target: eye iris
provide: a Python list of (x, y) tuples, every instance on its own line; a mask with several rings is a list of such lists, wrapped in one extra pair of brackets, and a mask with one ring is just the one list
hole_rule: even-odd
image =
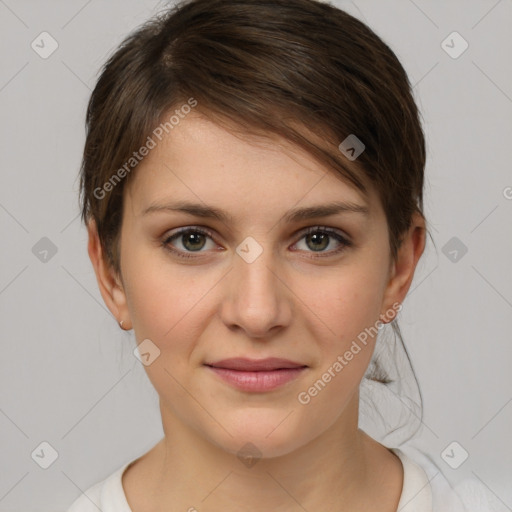
[(314, 250), (321, 250), (325, 249), (328, 245), (329, 235), (324, 233), (314, 233), (306, 235), (306, 239), (308, 241), (313, 241), (313, 247), (310, 246), (308, 242), (308, 246)]
[[(190, 232), (183, 235), (183, 245), (189, 250), (198, 250), (204, 247), (205, 242), (204, 238), (206, 237), (203, 234), (195, 232)], [(189, 242), (191, 242), (193, 246), (188, 246)], [(199, 245), (194, 245), (199, 243)]]

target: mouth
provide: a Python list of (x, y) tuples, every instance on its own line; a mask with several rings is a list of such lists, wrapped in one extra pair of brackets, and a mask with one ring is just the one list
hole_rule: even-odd
[(303, 368), (307, 367), (307, 365), (281, 358), (269, 358), (257, 360), (242, 358), (231, 358), (205, 364), (206, 366), (237, 371), (253, 372), (268, 371)]
[(300, 376), (309, 366), (288, 360), (276, 358), (269, 358), (262, 360), (252, 360), (241, 358), (235, 358), (233, 359), (228, 359), (205, 365), (208, 368), (225, 383), (241, 391), (250, 392), (268, 392), (284, 385)]

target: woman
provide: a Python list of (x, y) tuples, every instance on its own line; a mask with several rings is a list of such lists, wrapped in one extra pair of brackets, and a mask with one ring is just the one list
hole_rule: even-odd
[(81, 175), (82, 215), (89, 232), (89, 253), (104, 301), (123, 329), (135, 331), (140, 359), (158, 395), (165, 437), (147, 453), (127, 464), (75, 501), (69, 512), (97, 509), (140, 512), (159, 510), (293, 510), (396, 511), (465, 510), (441, 474), (434, 480), (428, 470), (397, 448), (389, 449), (358, 427), (361, 379), (387, 382), (370, 366), (381, 327), (389, 322), (399, 333), (395, 318), (408, 291), (426, 242), (426, 222), (422, 211), (425, 156), (424, 137), (406, 73), (390, 48), (363, 23), (330, 5), (310, 0), (191, 0), (155, 18), (130, 35), (108, 61), (93, 92), (87, 112), (87, 134)]

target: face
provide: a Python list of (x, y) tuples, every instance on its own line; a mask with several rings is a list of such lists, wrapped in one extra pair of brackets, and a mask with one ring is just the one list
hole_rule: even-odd
[[(102, 294), (115, 315), (134, 330), (138, 344), (145, 340), (148, 364), (144, 369), (159, 395), (165, 429), (176, 422), (232, 454), (250, 441), (267, 457), (287, 454), (311, 441), (345, 419), (373, 353), (375, 326), (379, 318), (389, 321), (406, 292), (422, 247), (404, 243), (404, 264), (396, 267), (390, 258), (386, 218), (374, 189), (366, 197), (300, 150), (282, 141), (237, 136), (195, 113), (188, 116), (144, 158), (125, 193), (120, 249), (121, 279), (109, 292), (102, 286)], [(296, 364), (301, 369), (268, 371), (265, 376), (225, 370), (216, 371), (207, 365), (229, 358), (283, 358)], [(336, 203), (354, 207), (335, 212), (319, 211)]]

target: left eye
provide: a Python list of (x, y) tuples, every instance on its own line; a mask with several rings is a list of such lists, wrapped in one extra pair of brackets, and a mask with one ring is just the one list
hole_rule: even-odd
[[(302, 237), (300, 240), (304, 240), (304, 244), (306, 247), (306, 251), (311, 250), (310, 252), (334, 254), (339, 253), (347, 247), (350, 247), (352, 244), (349, 240), (333, 229), (315, 227), (309, 229)], [(329, 251), (326, 251), (333, 239), (338, 244), (338, 248), (333, 249)], [(296, 244), (299, 245), (300, 241)]]
[[(187, 258), (195, 257), (193, 253), (206, 252), (201, 249), (215, 249), (216, 245), (211, 232), (201, 228), (183, 228), (163, 240), (162, 245), (168, 250), (180, 257)], [(302, 233), (300, 240), (294, 245), (299, 246), (304, 239), (303, 245), (307, 248), (297, 248), (306, 252), (323, 253), (318, 256), (328, 256), (342, 252), (346, 248), (353, 246), (351, 242), (337, 231), (330, 228), (320, 227), (313, 227)], [(334, 240), (338, 247), (327, 250)], [(179, 244), (175, 244), (174, 241), (179, 241)], [(207, 246), (209, 241), (210, 247)]]

